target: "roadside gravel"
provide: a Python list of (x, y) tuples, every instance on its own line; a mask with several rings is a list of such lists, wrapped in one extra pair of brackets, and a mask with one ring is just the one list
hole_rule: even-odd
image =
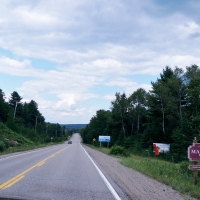
[[(89, 154), (102, 170), (103, 171), (105, 176), (109, 179), (111, 178), (114, 183), (118, 185), (123, 191), (127, 196), (129, 199), (136, 200), (175, 200), (194, 199), (186, 196), (185, 197), (181, 196), (180, 193), (172, 189), (171, 187), (161, 183), (153, 179), (149, 178), (149, 177), (134, 170), (126, 167), (120, 164), (120, 160), (117, 158), (112, 157), (91, 148), (87, 146), (83, 145), (83, 146)], [(119, 195), (122, 199), (126, 199), (124, 197), (120, 196), (120, 193)]]

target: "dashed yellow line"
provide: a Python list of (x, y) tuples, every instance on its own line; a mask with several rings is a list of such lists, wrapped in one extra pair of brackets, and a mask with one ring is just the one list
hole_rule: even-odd
[(37, 167), (41, 166), (49, 159), (55, 157), (55, 155), (60, 153), (65, 150), (65, 149), (69, 147), (70, 146), (68, 146), (64, 148), (55, 153), (43, 160), (31, 167), (21, 173), (16, 176), (12, 178), (0, 185), (0, 189), (5, 189), (12, 186), (13, 185), (25, 177), (25, 174)]

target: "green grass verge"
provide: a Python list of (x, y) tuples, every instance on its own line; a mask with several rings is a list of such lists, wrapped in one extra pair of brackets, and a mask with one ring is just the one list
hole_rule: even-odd
[[(131, 168), (140, 172), (167, 185), (171, 186), (174, 189), (180, 192), (181, 194), (193, 197), (200, 199), (200, 178), (198, 178), (198, 184), (194, 186), (193, 177), (193, 173), (192, 171), (188, 169), (188, 165), (193, 163), (187, 162), (182, 162), (178, 164), (165, 161), (158, 158), (149, 158), (135, 155), (131, 154), (132, 155), (128, 157), (124, 157), (116, 156), (121, 158), (121, 162), (120, 163), (125, 166)], [(102, 148), (96, 147), (92, 145), (86, 145), (94, 149), (103, 152), (101, 153), (109, 154), (110, 149), (106, 148)]]
[[(130, 156), (132, 157), (125, 158), (125, 157), (121, 158), (121, 164), (128, 167), (138, 171), (151, 177), (167, 185), (169, 185), (174, 189), (178, 191), (183, 194), (189, 195), (196, 198), (200, 199), (200, 187), (199, 189), (200, 184), (196, 185), (194, 185), (193, 178), (193, 172), (188, 169), (189, 162), (183, 162), (178, 164), (172, 163), (158, 159), (159, 158), (147, 158), (139, 156), (133, 155)], [(200, 180), (198, 177), (198, 182), (200, 182)]]
[[(17, 133), (8, 128), (6, 125), (1, 122), (0, 123), (0, 155), (2, 155), (17, 152), (25, 151), (35, 149), (53, 145), (62, 143), (64, 142), (58, 142), (40, 143), (35, 143), (29, 139), (20, 134)], [(18, 142), (18, 145), (12, 145), (10, 141), (12, 140)], [(3, 152), (1, 148), (2, 142), (4, 146), (3, 150)]]
[(101, 147), (102, 148), (88, 144), (83, 144), (89, 147), (99, 151), (105, 154), (109, 154), (110, 150), (109, 148)]
[(26, 151), (35, 149), (40, 148), (41, 148), (57, 144), (60, 144), (58, 143), (47, 143), (43, 144), (26, 144), (16, 147), (10, 147), (5, 150), (6, 151), (0, 152), (0, 155), (3, 155), (12, 153)]

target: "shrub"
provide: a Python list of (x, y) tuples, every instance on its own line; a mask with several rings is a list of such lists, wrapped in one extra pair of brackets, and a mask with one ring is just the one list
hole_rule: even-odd
[(119, 146), (115, 145), (111, 147), (109, 154), (114, 155), (118, 155), (127, 157), (130, 156), (130, 152), (123, 147), (121, 146)]
[(0, 151), (3, 152), (5, 148), (5, 145), (3, 141), (0, 141)]
[(180, 168), (180, 172), (184, 175), (192, 176), (193, 172), (193, 171), (188, 169), (188, 167), (191, 163), (188, 161), (183, 161), (179, 164)]
[(6, 149), (10, 147), (11, 145), (9, 141), (10, 140), (6, 140), (4, 139), (3, 141)]

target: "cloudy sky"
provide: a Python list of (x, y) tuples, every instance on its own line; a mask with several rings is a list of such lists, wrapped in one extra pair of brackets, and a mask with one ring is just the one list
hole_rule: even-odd
[(24, 101), (28, 102), (32, 99), (38, 103), (40, 111), (48, 122), (61, 123), (88, 123), (92, 116), (100, 109), (109, 109), (116, 92), (124, 92), (128, 95), (132, 94), (135, 90), (141, 87), (147, 90), (151, 89), (151, 81), (155, 81), (167, 64), (172, 68), (176, 66), (183, 68), (192, 64), (200, 65), (200, 1), (194, 0), (169, 0), (165, 1), (157, 0), (50, 0), (7, 0), (1, 1), (0, 10), (0, 87), (8, 98), (13, 91), (17, 91)]

